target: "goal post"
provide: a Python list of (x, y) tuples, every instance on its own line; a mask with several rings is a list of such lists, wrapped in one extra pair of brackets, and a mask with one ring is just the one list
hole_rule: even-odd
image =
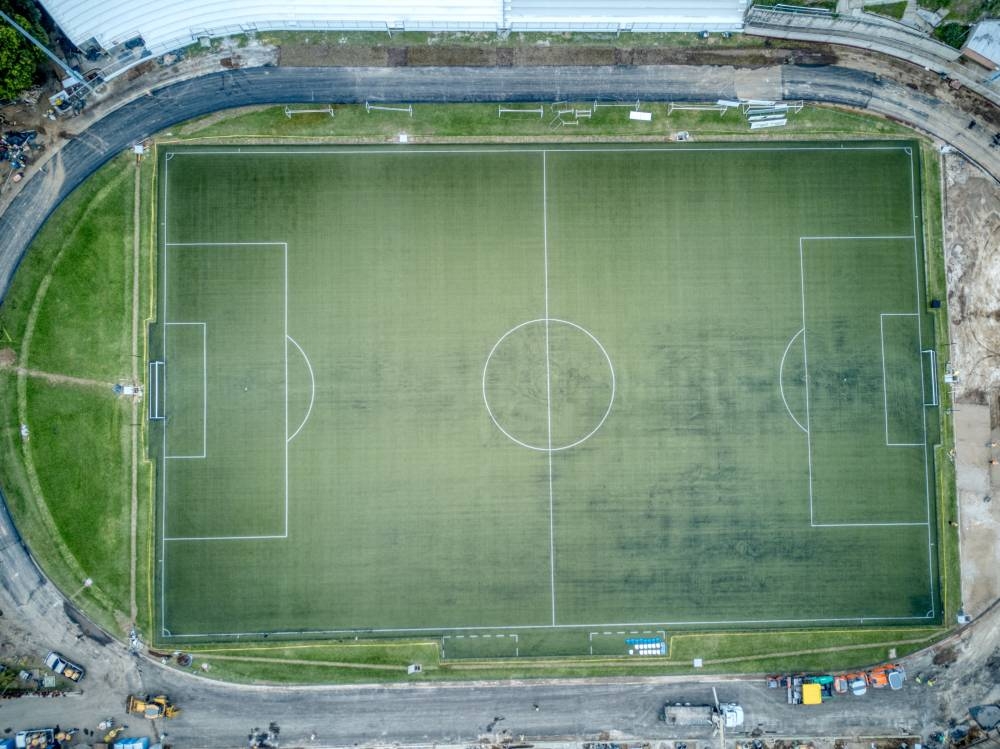
[(148, 396), (149, 420), (162, 420), (165, 418), (163, 406), (164, 381), (165, 365), (162, 360), (149, 361)]

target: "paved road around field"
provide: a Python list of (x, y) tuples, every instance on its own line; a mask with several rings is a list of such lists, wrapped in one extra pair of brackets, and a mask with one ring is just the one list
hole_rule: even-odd
[[(529, 737), (593, 737), (611, 729), (632, 737), (652, 739), (677, 735), (655, 717), (664, 700), (704, 701), (716, 685), (722, 698), (743, 703), (749, 726), (786, 736), (920, 734), (943, 728), (951, 718), (963, 719), (969, 705), (1000, 701), (1000, 607), (995, 606), (949, 642), (904, 661), (911, 674), (937, 675), (933, 689), (909, 683), (901, 693), (872, 693), (863, 699), (838, 701), (813, 711), (783, 705), (783, 697), (754, 680), (683, 677), (379, 687), (265, 688), (214, 684), (128, 655), (122, 646), (88, 624), (40, 574), (18, 539), (4, 507), (0, 505), (0, 653), (57, 649), (90, 669), (80, 695), (0, 701), (0, 727), (54, 724), (89, 727), (110, 714), (122, 719), (124, 695), (130, 691), (166, 691), (186, 708), (183, 716), (165, 726), (176, 746), (241, 746), (251, 728), (278, 722), (284, 746), (320, 746), (382, 743), (463, 743), (498, 728)], [(419, 102), (474, 101), (535, 101), (642, 98), (646, 100), (731, 98), (752, 90), (780, 91), (784, 98), (844, 104), (901, 119), (954, 145), (994, 177), (1000, 176), (1000, 160), (990, 141), (994, 132), (981, 124), (969, 128), (970, 114), (929, 88), (909, 85), (879, 72), (880, 63), (858, 58), (853, 66), (800, 67), (792, 65), (745, 71), (724, 67), (661, 66), (647, 67), (354, 69), (260, 68), (215, 73), (166, 86), (118, 107), (65, 145), (33, 175), (0, 219), (0, 290), (5, 290), (16, 265), (38, 228), (59, 201), (106, 160), (138, 140), (187, 119), (225, 107), (310, 101), (357, 102), (367, 98)], [(133, 720), (131, 732), (156, 732), (152, 725)]]
[[(996, 606), (948, 641), (903, 661), (911, 677), (903, 692), (870, 692), (864, 699), (844, 698), (814, 710), (785, 705), (783, 692), (767, 689), (761, 679), (670, 677), (345, 687), (271, 688), (218, 684), (129, 655), (123, 645), (80, 627), (78, 616), (35, 570), (4, 522), (0, 526), (0, 560), (3, 572), (0, 594), (5, 638), (25, 638), (18, 646), (33, 644), (39, 653), (52, 646), (90, 669), (80, 694), (59, 698), (26, 698), (0, 703), (0, 726), (52, 725), (92, 727), (104, 716), (129, 721), (132, 734), (167, 730), (175, 746), (238, 747), (252, 728), (277, 722), (284, 746), (344, 746), (399, 742), (403, 744), (464, 744), (487, 732), (507, 729), (515, 736), (596, 738), (602, 731), (617, 731), (619, 736), (645, 739), (709, 737), (705, 732), (671, 729), (656, 718), (664, 700), (699, 702), (711, 699), (711, 688), (716, 686), (722, 699), (741, 702), (747, 714), (747, 726), (774, 736), (821, 736), (926, 735), (945, 726), (950, 718), (962, 719), (970, 705), (1000, 701), (1000, 606)], [(121, 705), (128, 691), (168, 692), (185, 710), (177, 720), (156, 723), (126, 719)], [(935, 679), (935, 687), (918, 686), (912, 677), (918, 674)]]

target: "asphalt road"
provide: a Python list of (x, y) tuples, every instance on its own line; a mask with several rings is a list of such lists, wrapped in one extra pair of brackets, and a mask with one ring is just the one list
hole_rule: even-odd
[[(384, 743), (463, 743), (489, 730), (505, 729), (532, 737), (593, 737), (610, 729), (638, 738), (695, 737), (691, 730), (677, 733), (655, 718), (664, 700), (705, 701), (717, 685), (722, 698), (743, 703), (749, 724), (780, 735), (880, 735), (912, 731), (925, 735), (962, 716), (969, 705), (1000, 701), (1000, 609), (996, 607), (955, 640), (957, 661), (947, 669), (932, 665), (930, 653), (906, 660), (910, 672), (939, 673), (937, 688), (909, 687), (900, 693), (874, 693), (862, 700), (842, 700), (812, 711), (784, 706), (781, 695), (767, 690), (760, 681), (685, 678), (400, 686), (396, 687), (262, 688), (214, 684), (127, 655), (121, 645), (89, 629), (37, 570), (18, 540), (5, 511), (0, 513), (0, 634), (20, 651), (55, 648), (90, 668), (81, 694), (59, 699), (0, 700), (0, 727), (55, 724), (90, 726), (109, 714), (123, 719), (122, 702), (127, 691), (168, 691), (186, 710), (167, 727), (177, 746), (225, 747), (242, 745), (250, 728), (274, 721), (281, 725), (284, 746), (321, 746)], [(58, 203), (107, 159), (138, 140), (184, 120), (223, 108), (265, 103), (355, 102), (367, 99), (418, 102), (589, 99), (700, 100), (735, 97), (748, 86), (779, 87), (786, 98), (846, 104), (898, 118), (955, 145), (996, 177), (1000, 174), (1000, 160), (985, 128), (968, 129), (969, 115), (936, 98), (872, 71), (833, 66), (802, 68), (791, 65), (740, 72), (724, 67), (357, 69), (264, 68), (217, 73), (170, 85), (123, 104), (63, 147), (24, 187), (0, 219), (0, 289), (5, 291), (13, 271), (38, 228)], [(996, 670), (986, 666), (991, 655), (997, 659)]]

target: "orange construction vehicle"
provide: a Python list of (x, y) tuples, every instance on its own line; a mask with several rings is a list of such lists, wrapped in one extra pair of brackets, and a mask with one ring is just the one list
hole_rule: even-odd
[(887, 686), (894, 690), (901, 690), (905, 675), (905, 671), (899, 664), (886, 664), (867, 671), (867, 675), (870, 685), (874, 688), (883, 688)]
[(863, 672), (845, 674), (843, 678), (847, 681), (849, 689), (854, 696), (862, 696), (866, 694), (869, 683), (868, 676)]

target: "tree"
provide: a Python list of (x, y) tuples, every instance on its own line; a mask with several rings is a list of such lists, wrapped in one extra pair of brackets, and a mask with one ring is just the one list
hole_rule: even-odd
[[(44, 59), (44, 55), (10, 25), (0, 19), (0, 101), (16, 99), (19, 94), (31, 86), (38, 76), (38, 64)], [(44, 44), (49, 40), (42, 26), (40, 13), (34, 4), (26, 0), (0, 0), (0, 9), (10, 16), (20, 25)]]
[(0, 28), (0, 100), (14, 100), (25, 90), (31, 86), (34, 78), (38, 60), (37, 52), (30, 48), (26, 48), (26, 42), (16, 30), (8, 25), (2, 24)]

